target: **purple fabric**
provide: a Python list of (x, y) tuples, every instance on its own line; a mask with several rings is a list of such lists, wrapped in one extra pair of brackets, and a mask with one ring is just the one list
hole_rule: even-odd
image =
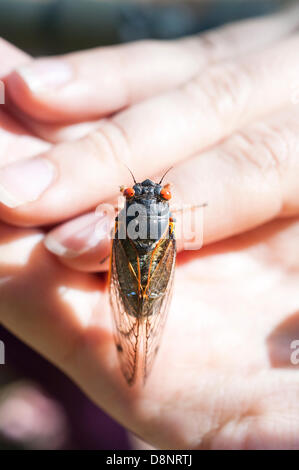
[(117, 449), (121, 450), (130, 448), (126, 432), (121, 426), (96, 406), (82, 393), (78, 387), (59, 370), (3, 328), (0, 326), (0, 339), (5, 342), (6, 364), (1, 366), (4, 370), (7, 368), (11, 370), (16, 374), (16, 378), (28, 379), (33, 381), (40, 385), (47, 394), (61, 404), (66, 414), (69, 423), (70, 433), (69, 441), (64, 447), (68, 449), (90, 449), (94, 450), (103, 449), (109, 450), (113, 449)]

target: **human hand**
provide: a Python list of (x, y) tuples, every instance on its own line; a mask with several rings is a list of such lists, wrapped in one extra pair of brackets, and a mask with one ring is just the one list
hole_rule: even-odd
[[(104, 408), (129, 428), (158, 447), (253, 447), (257, 445), (254, 437), (259, 431), (263, 438), (262, 446), (283, 446), (287, 443), (295, 447), (297, 430), (288, 409), (296, 406), (296, 394), (297, 380), (293, 372), (272, 370), (267, 359), (267, 332), (271, 332), (296, 307), (288, 305), (289, 293), (293, 303), (295, 296), (292, 286), (297, 283), (296, 270), (287, 248), (297, 236), (297, 222), (274, 222), (258, 231), (193, 252), (183, 254), (178, 267), (174, 301), (162, 348), (150, 381), (145, 389), (133, 391), (127, 389), (121, 380), (113, 345), (103, 281), (88, 274), (77, 273), (57, 263), (41, 246), (42, 233), (34, 230), (3, 228), (5, 242), (18, 239), (23, 255), (23, 264), (15, 269), (16, 259), (6, 258), (4, 263), (11, 277), (1, 286), (3, 295), (3, 323), (61, 367)], [(263, 144), (262, 131), (273, 125), (282, 131), (283, 137), (296, 127), (296, 117), (287, 110), (263, 122), (249, 126), (243, 135), (252, 137), (250, 152), (242, 156), (237, 143), (244, 143), (237, 133), (211, 150), (173, 170), (172, 180), (177, 188), (181, 175), (183, 188), (191, 176), (196, 185), (198, 180), (205, 191), (200, 196), (200, 202), (208, 200), (210, 214), (205, 221), (205, 243), (246, 229), (278, 215), (279, 200), (277, 170)], [(240, 279), (241, 274), (250, 272), (262, 281), (268, 281), (276, 262), (279, 275), (269, 283), (273, 289), (282, 279), (286, 288), (273, 303), (266, 288), (259, 298), (253, 288), (251, 276), (242, 283)], [(296, 214), (298, 199), (290, 184), (299, 165), (289, 157), (286, 161), (282, 182), (288, 189), (282, 215)], [(42, 214), (36, 210), (36, 202), (31, 202), (27, 207), (3, 208), (3, 219), (7, 218), (16, 223), (31, 223)], [(247, 322), (246, 335), (254, 324), (254, 318), (259, 319), (257, 339), (260, 348), (256, 357), (253, 351), (255, 344), (250, 336), (240, 336), (245, 340), (246, 365), (238, 361), (234, 354), (242, 350), (237, 336), (243, 333), (242, 322)], [(227, 281), (227, 259), (229, 264), (233, 255), (240, 268), (225, 284), (218, 303), (213, 301), (215, 290), (220, 291), (219, 278)], [(206, 338), (215, 338), (217, 322), (222, 321), (225, 304), (231, 314), (224, 335), (205, 348)], [(223, 168), (223, 162), (227, 164), (224, 174), (232, 184), (226, 195), (223, 180), (214, 183), (209, 198), (207, 191), (214, 180), (217, 167)], [(67, 260), (79, 269), (94, 269), (85, 254)], [(252, 187), (263, 183), (266, 177), (265, 192), (254, 200)], [(286, 265), (281, 259), (268, 262), (276, 250), (288, 261)], [(264, 307), (277, 313), (268, 325)], [(234, 301), (244, 295), (250, 310)], [(275, 420), (286, 417), (277, 436)], [(277, 403), (284, 394), (288, 388), (288, 399), (278, 407)], [(229, 436), (237, 416), (240, 427)], [(194, 315), (193, 303), (199, 306), (200, 319)], [(245, 198), (232, 205), (234, 195), (240, 197), (245, 193)], [(200, 291), (201, 284), (206, 282), (208, 273), (209, 286)], [(260, 159), (251, 168), (250, 161), (256, 156)], [(210, 373), (211, 364), (215, 364), (214, 380)], [(188, 186), (189, 193), (182, 191), (184, 197), (194, 193)], [(225, 208), (229, 209), (229, 220), (224, 216)], [(235, 158), (229, 158), (233, 149), (237, 152)], [(252, 294), (256, 295), (256, 303), (251, 304)], [(22, 298), (16, 298), (15, 292), (22, 292)], [(224, 257), (217, 250), (228, 250)], [(126, 170), (119, 169), (118, 178)], [(232, 340), (236, 346), (232, 355)], [(220, 359), (226, 353), (227, 362)], [(195, 167), (202, 172), (195, 175)], [(292, 271), (284, 278), (285, 271)], [(65, 145), (75, 147), (74, 142)], [(200, 160), (205, 162), (201, 170)], [(227, 301), (231, 296), (233, 305)], [(90, 136), (83, 139), (84, 145)], [(242, 437), (236, 442), (237, 434)], [(206, 319), (208, 313), (212, 321)]]
[[(281, 145), (295, 145), (290, 130), (295, 133), (297, 107), (291, 102), (292, 94), (291, 86), (296, 78), (296, 55), (298, 36), (290, 33), (295, 29), (297, 16), (293, 12), (260, 20), (241, 23), (204, 35), (201, 39), (191, 38), (169, 43), (141, 43), (73, 54), (62, 59), (38, 61), (10, 75), (6, 84), (10, 96), (22, 111), (19, 115), (40, 136), (55, 142), (63, 140), (48, 151), (20, 165), (6, 166), (0, 173), (2, 192), (0, 215), (4, 221), (18, 225), (52, 224), (87, 211), (102, 202), (114, 199), (119, 185), (128, 182), (130, 177), (123, 162), (129, 166), (139, 180), (159, 174), (170, 166), (176, 164), (171, 176), (177, 198), (181, 203), (198, 204), (208, 201), (210, 210), (205, 211), (204, 243), (210, 242), (249, 229), (274, 217), (295, 214), (298, 206), (296, 199), (296, 161), (286, 155), (283, 164), (287, 182), (280, 194), (278, 169)], [(95, 231), (93, 214), (73, 225), (51, 233), (47, 240), (47, 246), (73, 267), (89, 270), (98, 270), (98, 260), (108, 255), (108, 223), (104, 223), (102, 238), (95, 246), (93, 236), (89, 247), (87, 237)], [(70, 236), (69, 232), (80, 230), (81, 224), (90, 226), (82, 247), (83, 234)], [(60, 70), (57, 87), (53, 85), (55, 74), (48, 65)], [(112, 117), (95, 120), (96, 116), (114, 113)], [(51, 83), (43, 86), (40, 75)], [(67, 121), (75, 119), (80, 122), (66, 125)], [(73, 75), (67, 75), (68, 65)], [(33, 177), (23, 178), (24, 172)], [(86, 135), (74, 142), (81, 135)]]
[(116, 354), (104, 278), (91, 274), (78, 272), (62, 265), (43, 247), (43, 233), (37, 230), (1, 226), (1, 273), (0, 300), (1, 322), (19, 337), (59, 367), (81, 387), (92, 400), (126, 427), (146, 441), (159, 448), (237, 449), (280, 448), (298, 448), (298, 367), (291, 364), (292, 342), (298, 338), (299, 326), (298, 304), (299, 258), (298, 245), (299, 221), (289, 219), (270, 223), (251, 232), (205, 247), (198, 252), (183, 252), (178, 258), (173, 302), (155, 366), (144, 388), (129, 388), (121, 374)]

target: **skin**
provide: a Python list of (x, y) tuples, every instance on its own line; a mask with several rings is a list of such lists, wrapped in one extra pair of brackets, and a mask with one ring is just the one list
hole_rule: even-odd
[[(178, 76), (160, 90), (153, 72), (145, 91), (139, 90), (135, 100), (139, 102), (103, 121), (101, 116), (124, 107), (123, 99), (106, 108), (100, 101), (89, 113), (82, 103), (77, 110), (67, 108), (67, 93), (63, 105), (25, 89), (21, 75), (10, 70), (25, 63), (29, 66), (32, 60), (6, 43), (1, 43), (3, 60), (1, 74), (6, 77), (10, 101), (1, 114), (1, 166), (6, 170), (12, 154), (17, 161), (40, 152), (59, 164), (59, 180), (37, 200), (16, 208), (0, 207), (0, 256), (1, 260), (0, 307), (1, 323), (63, 370), (100, 406), (131, 431), (153, 446), (160, 448), (216, 449), (299, 448), (298, 396), (299, 392), (298, 366), (291, 364), (291, 342), (299, 338), (299, 300), (298, 296), (299, 260), (298, 237), (299, 233), (298, 156), (298, 111), (285, 87), (292, 77), (291, 68), (298, 40), (294, 34), (294, 14), (262, 22), (237, 25), (229, 34), (239, 34), (245, 46), (256, 27), (265, 32), (254, 46), (258, 51), (235, 51), (228, 38), (229, 51), (237, 52), (236, 57), (214, 56), (224, 42), (220, 32), (202, 42), (206, 58), (214, 54), (211, 67), (206, 62), (207, 74), (220, 76), (221, 70), (240, 72), (240, 55), (248, 54), (251, 82), (241, 80), (241, 92), (251, 86), (249, 95), (254, 101), (244, 108), (237, 91), (221, 110), (215, 106), (220, 95), (205, 108), (194, 109), (188, 93), (203, 91), (205, 82), (199, 80), (199, 88), (194, 89), (194, 78)], [(170, 143), (162, 167), (175, 163), (172, 173), (173, 192), (180, 201), (196, 203), (209, 202), (204, 217), (203, 249), (181, 251), (178, 257), (173, 300), (157, 361), (146, 386), (127, 387), (119, 369), (106, 290), (106, 274), (91, 274), (98, 268), (93, 261), (108, 253), (108, 225), (98, 244), (90, 248), (83, 236), (80, 242), (85, 251), (74, 255), (78, 245), (75, 228), (81, 220), (76, 218), (51, 230), (36, 228), (35, 224), (57, 223), (90, 209), (103, 200), (114, 200), (116, 193), (114, 187), (129, 180), (121, 162), (104, 152), (97, 125), (110, 127), (113, 118), (129, 131), (140, 119), (140, 111), (169, 112), (173, 101), (175, 107), (181, 102), (184, 119), (206, 111), (213, 128), (203, 146), (191, 129), (184, 131), (184, 139)], [(137, 156), (146, 130), (141, 122), (132, 138), (132, 153), (128, 154), (139, 179), (154, 176), (160, 172), (164, 148), (154, 128), (148, 152), (151, 157), (152, 173)], [(64, 160), (69, 153), (73, 155), (82, 174), (82, 154), (91, 173), (101, 164), (100, 196), (85, 195), (85, 182), (76, 181), (76, 172), (68, 181), (68, 160)], [(66, 185), (73, 196), (80, 184), (80, 206), (53, 203), (58, 188), (55, 184)], [(66, 238), (74, 256), (67, 252), (58, 258), (45, 248), (45, 237), (64, 244)], [(102, 50), (72, 57), (80, 69), (81, 59), (87, 67)], [(263, 76), (253, 69), (258, 63), (269, 64), (259, 88), (254, 88), (255, 80)], [(88, 165), (90, 141), (99, 158), (95, 165)], [(99, 123), (83, 121), (96, 113)], [(126, 46), (122, 46), (113, 50), (125, 55)], [(186, 52), (189, 62), (194, 43)], [(275, 72), (282, 74), (273, 81), (273, 62)], [(174, 118), (171, 126), (180, 126), (181, 122)], [(106, 175), (113, 175), (105, 187)], [(120, 87), (114, 83), (110, 94)], [(66, 112), (62, 125), (62, 109)], [(142, 64), (138, 73), (145, 73)], [(136, 72), (134, 60), (132, 78)], [(179, 240), (181, 250), (185, 240)], [(189, 150), (184, 151), (183, 140)]]

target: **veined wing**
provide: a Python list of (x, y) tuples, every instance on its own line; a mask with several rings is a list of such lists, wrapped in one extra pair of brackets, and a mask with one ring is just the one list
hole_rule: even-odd
[[(123, 373), (127, 381), (131, 385), (135, 381), (140, 347), (140, 336), (141, 332), (140, 319), (137, 315), (137, 300), (136, 295), (130, 294), (138, 291), (138, 281), (129, 267), (129, 262), (122, 244), (122, 240), (114, 239), (112, 245), (110, 273), (110, 301), (112, 309), (115, 327), (115, 339), (121, 367)], [(128, 289), (124, 289), (126, 285)]]
[(170, 303), (172, 297), (176, 255), (176, 242), (173, 237), (163, 241), (165, 250), (163, 255), (150, 277), (148, 287), (148, 302), (152, 302), (151, 309), (151, 314), (146, 316), (144, 320), (145, 324), (143, 340), (144, 357), (143, 366), (144, 381), (146, 380), (152, 368), (155, 357), (159, 347), (161, 337), (167, 317)]
[[(152, 260), (157, 252), (159, 253), (159, 262), (155, 263), (155, 270), (149, 269), (148, 282), (145, 297), (141, 303), (137, 294), (141, 288), (139, 275), (131, 267), (122, 240), (114, 239), (112, 246), (110, 274), (110, 300), (112, 308), (116, 334), (116, 343), (122, 371), (127, 381), (130, 385), (134, 383), (140, 365), (142, 367), (143, 379), (146, 380), (152, 367), (155, 356), (157, 352), (161, 336), (166, 319), (172, 294), (172, 290), (176, 255), (176, 243), (174, 238), (163, 239), (159, 242), (159, 250), (153, 250)], [(163, 244), (162, 257), (160, 249)]]

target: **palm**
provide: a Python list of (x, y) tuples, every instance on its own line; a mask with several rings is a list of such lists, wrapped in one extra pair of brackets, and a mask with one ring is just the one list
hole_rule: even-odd
[[(298, 282), (298, 238), (299, 222), (295, 220), (274, 222), (247, 234), (206, 247), (196, 252), (189, 251), (179, 255), (174, 296), (160, 351), (150, 377), (145, 387), (129, 388), (121, 375), (114, 345), (107, 299), (106, 280), (93, 275), (76, 272), (63, 266), (44, 250), (35, 231), (1, 226), (1, 235), (5, 256), (2, 274), (5, 281), (1, 285), (2, 317), (5, 324), (69, 374), (94, 400), (127, 427), (155, 446), (185, 448), (202, 447), (275, 447), (296, 446), (297, 433), (290, 412), (298, 407), (298, 384), (297, 369), (290, 361), (290, 342), (298, 338), (298, 304), (294, 303)], [(17, 257), (14, 249), (6, 249), (16, 243), (20, 251)], [(15, 297), (16, 288), (23, 291), (22, 296)]]
[[(186, 252), (179, 257), (174, 299), (161, 350), (154, 371), (146, 388), (140, 392), (140, 400), (146, 400), (144, 436), (151, 437), (152, 442), (161, 447), (210, 447), (237, 448), (282, 447), (296, 445), (290, 410), (298, 407), (298, 377), (290, 360), (292, 340), (298, 339), (299, 317), (294, 299), (298, 288), (298, 220), (273, 223), (247, 234), (205, 248), (199, 252)], [(133, 397), (133, 406), (139, 408)]]
[(290, 342), (295, 339), (299, 321), (294, 300), (298, 282), (297, 242), (299, 223), (294, 220), (274, 222), (247, 234), (205, 248), (198, 252), (186, 252), (179, 256), (174, 297), (160, 352), (146, 387), (128, 388), (121, 376), (115, 352), (110, 326), (110, 312), (102, 310), (103, 303), (107, 305), (104, 286), (101, 305), (85, 330), (84, 338), (71, 361), (80, 366), (71, 373), (93, 398), (128, 427), (156, 446), (163, 447), (277, 447), (295, 444), (289, 410), (297, 407), (298, 377), (290, 361)]

